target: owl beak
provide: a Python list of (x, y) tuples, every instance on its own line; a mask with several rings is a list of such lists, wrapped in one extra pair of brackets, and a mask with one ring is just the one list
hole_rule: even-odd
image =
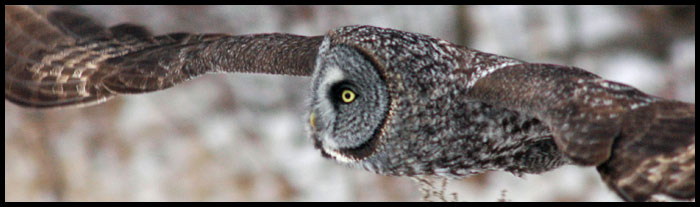
[(309, 117), (310, 126), (313, 128), (315, 128), (315, 121), (316, 121), (315, 117), (315, 113), (316, 112), (312, 111)]

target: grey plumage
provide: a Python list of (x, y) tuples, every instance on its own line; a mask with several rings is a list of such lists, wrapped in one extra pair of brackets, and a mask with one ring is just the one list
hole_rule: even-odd
[[(516, 64), (520, 61), (468, 50), (464, 53), (450, 43), (423, 35), (365, 26), (351, 26), (332, 31), (321, 47), (320, 54), (326, 53), (326, 48), (335, 45), (349, 45), (364, 52), (360, 57), (366, 57), (366, 64), (375, 66), (383, 79), (374, 83), (380, 89), (385, 83), (391, 103), (387, 114), (384, 123), (362, 127), (372, 135), (364, 144), (357, 143), (354, 147), (332, 147), (323, 142), (331, 132), (333, 139), (344, 140), (346, 133), (325, 128), (312, 129), (312, 136), (325, 155), (350, 164), (362, 167), (370, 171), (387, 175), (433, 175), (459, 177), (491, 170), (503, 169), (517, 174), (542, 172), (563, 165), (568, 161), (556, 149), (546, 126), (533, 117), (514, 111), (485, 104), (481, 101), (463, 98), (468, 94), (469, 67), (489, 69), (505, 64)], [(319, 58), (316, 74), (332, 69), (324, 66), (324, 58)], [(324, 114), (330, 114), (329, 119), (337, 120), (336, 113), (318, 112), (320, 120), (325, 120)], [(473, 61), (483, 64), (472, 64), (460, 60), (476, 57)], [(315, 92), (315, 99), (324, 99), (323, 92)], [(323, 81), (325, 77), (315, 76), (314, 84)], [(353, 112), (340, 109), (337, 113), (345, 115)], [(345, 74), (351, 78), (357, 78), (351, 74)], [(335, 80), (341, 82), (347, 79)]]
[[(59, 107), (100, 103), (119, 93), (134, 93), (161, 90), (205, 73), (216, 72), (246, 72), (294, 75), (313, 75), (310, 134), (324, 156), (380, 174), (391, 175), (430, 175), (460, 177), (489, 170), (505, 170), (515, 174), (544, 172), (568, 163), (597, 166), (607, 184), (625, 200), (647, 200), (651, 194), (661, 193), (678, 198), (694, 198), (694, 105), (653, 97), (625, 85), (608, 81), (578, 68), (531, 63), (478, 51), (424, 35), (368, 26), (349, 26), (332, 30), (325, 36), (305, 37), (287, 34), (266, 34), (239, 36), (220, 34), (172, 34), (154, 37), (144, 28), (127, 24), (105, 29), (81, 16), (58, 12), (49, 23), (22, 7), (6, 6), (6, 99), (28, 107)], [(338, 92), (350, 88), (357, 95), (351, 103), (341, 103)], [(30, 41), (35, 44), (9, 45)]]

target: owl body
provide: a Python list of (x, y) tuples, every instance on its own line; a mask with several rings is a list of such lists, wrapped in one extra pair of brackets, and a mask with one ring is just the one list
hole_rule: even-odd
[[(509, 64), (523, 63), (518, 60), (462, 48), (442, 40), (423, 35), (365, 26), (348, 26), (329, 32), (320, 49), (312, 89), (314, 96), (313, 104), (328, 96), (324, 87), (319, 89), (320, 82), (332, 79), (330, 84), (343, 82), (358, 76), (376, 73), (380, 76), (367, 85), (376, 85), (389, 102), (385, 107), (391, 108), (390, 112), (376, 110), (369, 113), (386, 114), (381, 123), (372, 121), (373, 125), (358, 127), (368, 133), (337, 134), (335, 139), (361, 141), (356, 145), (338, 148), (335, 144), (328, 146), (324, 141), (334, 142), (332, 138), (323, 138), (329, 127), (323, 127), (317, 134), (311, 126), (312, 137), (323, 155), (379, 174), (401, 176), (428, 175), (460, 177), (489, 170), (504, 170), (517, 174), (543, 172), (569, 162), (556, 148), (548, 128), (536, 118), (511, 110), (490, 105), (476, 99), (463, 98), (468, 94), (470, 80), (486, 74), (490, 70)], [(359, 57), (369, 66), (377, 69), (360, 73), (344, 72), (354, 70), (351, 65), (339, 75), (324, 76), (328, 70), (338, 70), (327, 66), (327, 61), (346, 60)], [(354, 116), (361, 112), (351, 111), (341, 114), (332, 107), (316, 108), (312, 105), (313, 110), (327, 110), (322, 112), (312, 112), (319, 115), (315, 125), (324, 125), (325, 120), (338, 120), (338, 116)], [(345, 57), (326, 59), (324, 55), (334, 56), (339, 54), (328, 50), (332, 47), (366, 48), (344, 53)], [(360, 104), (373, 104), (372, 100), (366, 100)]]

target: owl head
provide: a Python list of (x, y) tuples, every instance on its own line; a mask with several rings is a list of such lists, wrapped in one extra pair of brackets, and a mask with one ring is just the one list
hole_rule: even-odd
[[(440, 142), (429, 142), (447, 134), (437, 134), (445, 131), (449, 124), (442, 121), (437, 112), (450, 110), (453, 105), (441, 104), (455, 94), (438, 84), (458, 76), (440, 75), (449, 72), (451, 61), (440, 59), (448, 56), (437, 57), (431, 54), (447, 54), (452, 44), (428, 36), (369, 26), (348, 26), (331, 31), (324, 39), (319, 49), (313, 76), (311, 105), (308, 115), (308, 128), (316, 148), (320, 149), (323, 156), (351, 166), (361, 167), (374, 172), (385, 174), (418, 174), (429, 173), (432, 160), (450, 157), (446, 151), (436, 150), (441, 149), (450, 150), (450, 148), (439, 148)], [(433, 114), (437, 117), (433, 120), (425, 120), (427, 114)], [(413, 169), (406, 171), (396, 171), (397, 168)], [(435, 152), (433, 157), (424, 156)]]
[(384, 75), (378, 69), (378, 65), (366, 54), (350, 45), (340, 44), (331, 44), (330, 37), (326, 37), (320, 49), (319, 55), (316, 60), (316, 66), (313, 77), (312, 86), (312, 95), (308, 126), (316, 147), (320, 149), (324, 157), (332, 158), (344, 163), (355, 163), (375, 154), (388, 114), (390, 106), (390, 99)]

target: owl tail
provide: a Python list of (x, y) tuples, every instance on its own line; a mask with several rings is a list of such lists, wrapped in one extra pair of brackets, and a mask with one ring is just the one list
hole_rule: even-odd
[(695, 199), (695, 105), (674, 101), (664, 100), (651, 103), (650, 105), (633, 110), (632, 114), (624, 126), (628, 126), (615, 141), (610, 159), (596, 168), (607, 185), (620, 196), (627, 201), (647, 201), (654, 195), (660, 194), (678, 199)]

